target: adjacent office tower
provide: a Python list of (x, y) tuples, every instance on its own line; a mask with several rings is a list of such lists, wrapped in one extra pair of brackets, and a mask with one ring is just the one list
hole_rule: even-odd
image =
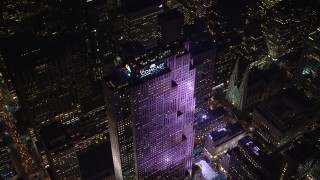
[(211, 96), (213, 85), (214, 66), (216, 58), (216, 50), (217, 50), (215, 46), (212, 42), (208, 41), (206, 42), (200, 42), (194, 43), (190, 45), (191, 49), (191, 54), (193, 59), (193, 63), (192, 64), (196, 69), (195, 86), (196, 108), (196, 117), (201, 116), (202, 116), (201, 113), (207, 113), (209, 109), (209, 100)]
[(267, 10), (268, 10), (277, 4), (280, 0), (262, 0), (260, 3), (259, 9), (260, 7), (260, 12), (261, 16), (264, 16), (265, 15)]
[(312, 109), (314, 105), (312, 103), (305, 95), (293, 88), (291, 88), (281, 91), (277, 94), (271, 98), (260, 103), (255, 109), (253, 113), (253, 125), (257, 128), (255, 128), (259, 135), (267, 142), (275, 146), (276, 147), (280, 147), (288, 143), (301, 134), (306, 131), (306, 127), (318, 118), (315, 111)]
[(159, 43), (167, 44), (168, 43), (179, 39), (182, 38), (184, 21), (184, 17), (182, 13), (176, 9), (172, 9), (174, 10), (169, 10), (163, 13), (158, 15), (157, 21), (158, 25), (158, 39)]
[(97, 0), (86, 1), (86, 9), (88, 26), (89, 44), (89, 48), (88, 48), (90, 56), (89, 65), (91, 66), (93, 75), (94, 81), (96, 81), (103, 78), (102, 61), (102, 57), (106, 52), (106, 47), (107, 47), (104, 42), (103, 33), (100, 24), (101, 21), (105, 21), (107, 18), (106, 9), (107, 8), (102, 6)]
[(313, 9), (312, 9), (309, 1), (289, 0), (283, 0), (268, 10), (266, 15), (265, 20), (261, 25), (263, 33), (266, 38), (267, 45), (269, 50), (269, 56), (274, 59), (278, 58), (294, 51), (301, 46), (301, 44), (313, 27), (315, 23), (315, 17), (318, 17)]
[(39, 150), (44, 161), (46, 168), (51, 167), (48, 170), (52, 178), (57, 179), (68, 179), (73, 180), (80, 179), (80, 170), (76, 153), (70, 137), (63, 126), (60, 122), (55, 122), (48, 125), (43, 126), (39, 131), (41, 139), (39, 145)]
[[(72, 144), (69, 142), (68, 146), (74, 146), (75, 151), (81, 150), (106, 139), (107, 131), (107, 123), (104, 99), (102, 95), (102, 89), (99, 97), (89, 82), (90, 72), (85, 60), (85, 54), (82, 48), (86, 45), (78, 36), (74, 37), (68, 34), (68, 38), (57, 37), (58, 40), (53, 42), (45, 39), (39, 40), (29, 33), (23, 33), (8, 38), (3, 41), (3, 51), (6, 68), (6, 77), (11, 80), (17, 93), (21, 107), (31, 125), (28, 129), (33, 143), (41, 154), (42, 160), (45, 167), (46, 163), (43, 153), (50, 154), (53, 150), (50, 148), (41, 148), (39, 145), (40, 140), (44, 138), (44, 134), (38, 133), (43, 127), (52, 123), (58, 122), (62, 123), (71, 139)], [(54, 156), (47, 156), (48, 161), (53, 161)], [(66, 144), (63, 143), (54, 145), (60, 148)], [(76, 177), (78, 171), (73, 171)], [(73, 161), (73, 157), (67, 156)], [(52, 169), (56, 167), (49, 165)], [(67, 169), (61, 169), (61, 170), (70, 171)]]
[(154, 47), (157, 43), (157, 19), (157, 15), (164, 11), (164, 5), (161, 0), (150, 1), (146, 0), (141, 0), (141, 1), (123, 6), (124, 12), (124, 18), (125, 30), (124, 39), (130, 41), (137, 41), (141, 43), (145, 47)]
[(282, 160), (280, 168), (281, 168), (281, 173), (280, 178), (281, 180), (288, 179), (313, 179), (310, 177), (308, 177), (308, 173), (312, 168), (316, 162), (318, 158), (317, 156), (319, 156), (319, 151), (313, 146), (305, 142), (301, 142), (303, 143), (299, 144), (293, 148), (286, 152), (285, 151), (284, 157)]
[(15, 177), (17, 174), (15, 168), (13, 164), (13, 162), (10, 156), (9, 149), (4, 143), (2, 137), (0, 137), (0, 179), (6, 179), (15, 178)]
[(189, 51), (188, 43), (180, 43), (177, 48), (177, 42), (165, 46), (166, 50), (153, 49), (139, 57), (135, 59), (136, 61), (118, 68), (116, 74), (106, 79), (106, 100), (109, 119), (110, 134), (116, 179), (155, 179), (159, 178), (174, 179), (182, 179), (188, 171), (190, 172), (192, 165), (192, 158), (194, 139), (193, 123), (195, 107), (194, 88), (195, 74), (195, 70), (190, 67), (192, 61)]
[(307, 96), (311, 98), (320, 99), (320, 26), (316, 31), (312, 32), (309, 36), (301, 59), (301, 63), (297, 69), (297, 76), (299, 87), (300, 89), (304, 91)]
[(272, 179), (273, 173), (273, 167), (271, 163), (270, 156), (265, 153), (257, 143), (252, 140), (249, 136), (247, 136), (238, 141), (238, 146), (231, 150), (230, 155), (229, 167), (228, 172), (228, 179), (258, 179), (256, 180)]
[(86, 74), (84, 64), (78, 60), (82, 58), (78, 50), (74, 55), (69, 54), (71, 47), (65, 46), (66, 44), (45, 43), (41, 44), (31, 33), (21, 33), (4, 40), (3, 45), (4, 59), (6, 67), (7, 78), (11, 79), (18, 96), (19, 102), (32, 126), (34, 128), (56, 121), (60, 121), (64, 124), (69, 124), (73, 123), (80, 111), (79, 99), (86, 95), (88, 91), (87, 81), (82, 76)]

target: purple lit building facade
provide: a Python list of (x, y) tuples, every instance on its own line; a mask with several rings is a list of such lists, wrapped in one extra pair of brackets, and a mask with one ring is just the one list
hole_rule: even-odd
[(111, 79), (106, 79), (106, 99), (109, 118), (110, 135), (116, 179), (183, 179), (187, 173), (191, 171), (194, 140), (194, 133), (193, 124), (195, 108), (194, 86), (195, 76), (195, 69), (190, 68), (193, 62), (190, 55), (188, 43), (184, 43), (177, 51), (168, 53), (161, 59), (148, 60), (148, 64), (140, 67), (134, 65), (128, 66), (119, 71), (117, 75), (113, 75)]

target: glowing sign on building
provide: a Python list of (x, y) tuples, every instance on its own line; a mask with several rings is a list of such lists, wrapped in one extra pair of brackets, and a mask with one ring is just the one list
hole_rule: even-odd
[(254, 143), (251, 141), (250, 141), (246, 143), (246, 146), (250, 146), (250, 144), (253, 144), (254, 146), (253, 149), (250, 150), (252, 150), (254, 154), (259, 155), (260, 148), (254, 145)]
[(228, 131), (224, 128), (220, 128), (222, 129), (218, 129), (218, 132), (224, 131)]
[(129, 65), (127, 63), (125, 66), (127, 75), (130, 76), (131, 76), (131, 69)]
[(152, 64), (150, 65), (149, 69), (145, 70), (140, 70), (140, 73), (141, 77), (139, 78), (142, 78), (149, 75), (157, 73), (165, 68), (165, 67), (164, 63), (162, 63), (158, 65)]

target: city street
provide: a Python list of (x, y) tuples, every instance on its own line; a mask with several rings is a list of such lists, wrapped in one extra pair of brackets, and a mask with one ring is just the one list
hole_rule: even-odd
[(13, 115), (14, 112), (17, 106), (17, 101), (12, 98), (10, 93), (5, 85), (2, 75), (0, 73), (0, 113), (5, 123), (6, 129), (12, 139), (12, 143), (9, 147), (13, 161), (19, 175), (24, 178), (33, 179), (37, 178), (39, 179), (43, 179), (46, 177), (40, 177), (40, 174), (43, 174), (41, 168), (35, 163), (34, 158), (31, 154), (31, 150), (28, 147), (25, 140), (21, 136), (18, 131), (16, 124), (17, 123)]

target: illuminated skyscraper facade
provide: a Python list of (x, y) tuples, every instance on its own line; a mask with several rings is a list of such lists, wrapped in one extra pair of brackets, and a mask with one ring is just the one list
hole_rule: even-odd
[(110, 120), (109, 121), (110, 134), (115, 172), (117, 179), (157, 179), (161, 178), (172, 179), (183, 179), (186, 173), (191, 170), (194, 139), (194, 134), (193, 125), (195, 106), (194, 90), (195, 70), (190, 67), (192, 61), (189, 51), (188, 42), (183, 48), (175, 52), (166, 51), (167, 55), (158, 59), (151, 60), (147, 65), (141, 66), (128, 66), (121, 68), (117, 75), (118, 79), (106, 79), (106, 99), (108, 112)]

